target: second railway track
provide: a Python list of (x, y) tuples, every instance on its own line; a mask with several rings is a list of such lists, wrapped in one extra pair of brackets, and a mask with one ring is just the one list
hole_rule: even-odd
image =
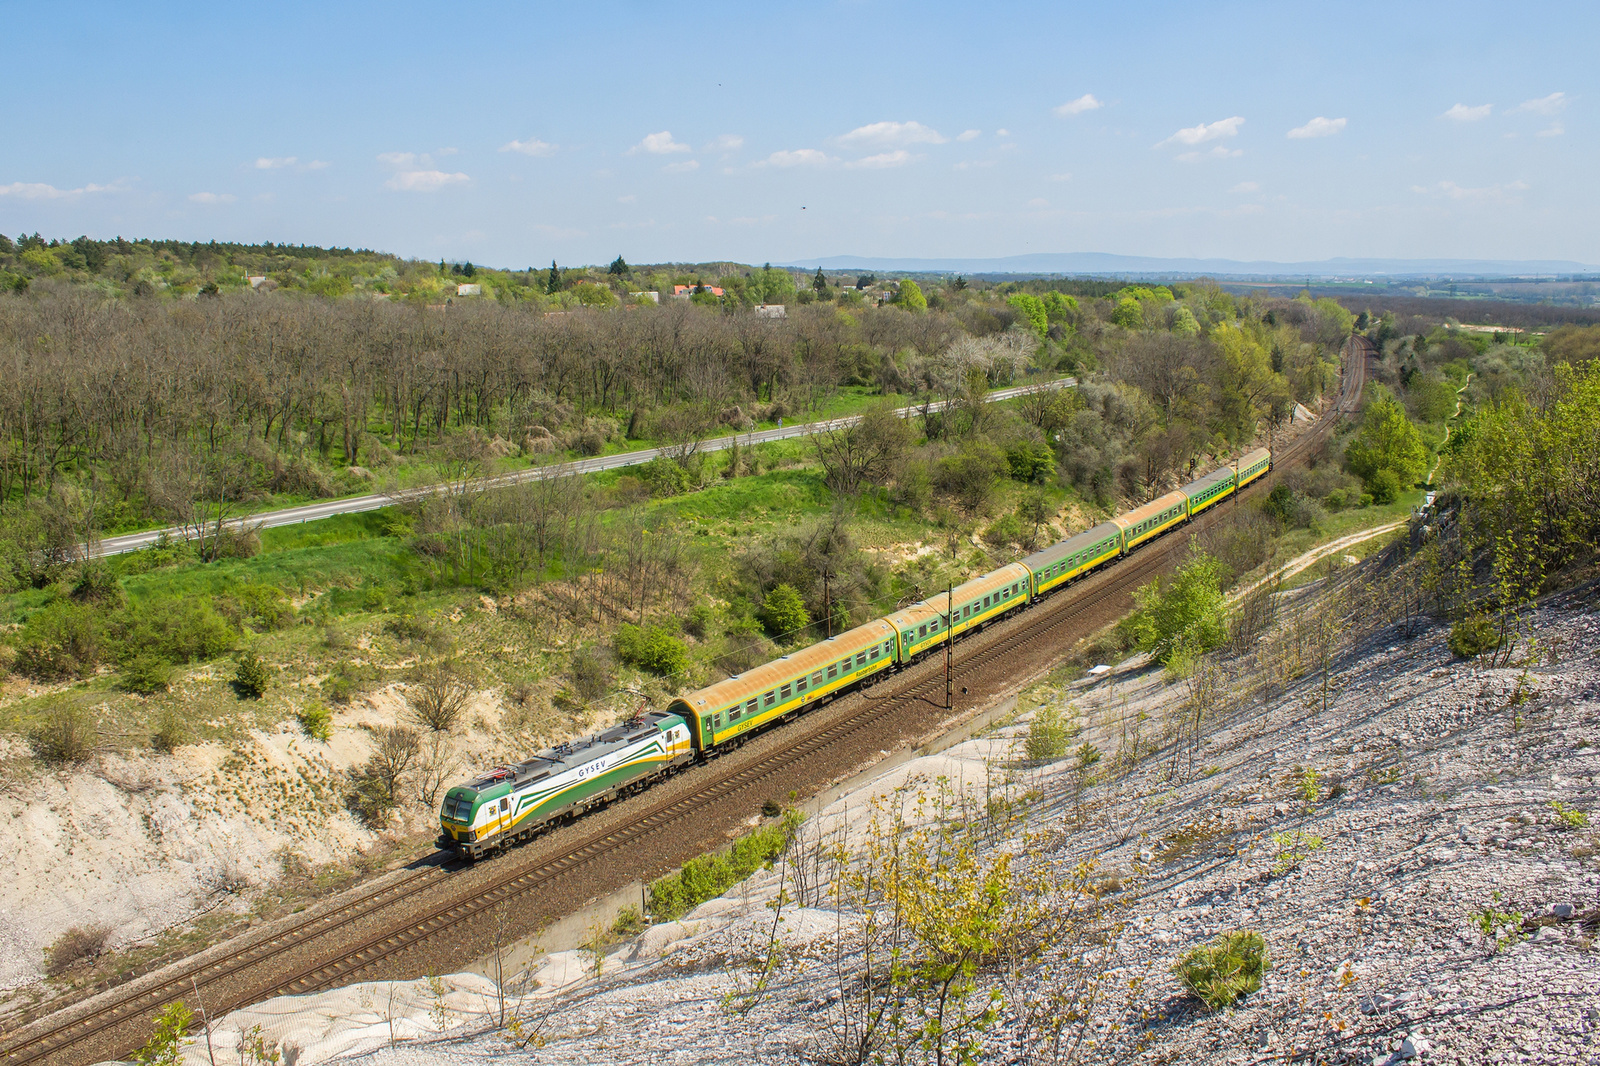
[[(541, 855), (539, 840), (495, 861), (505, 867), (465, 892), (448, 892), (452, 878), (443, 863), (427, 863), (353, 893), (327, 909), (302, 915), (240, 944), (237, 950), (210, 952), (102, 992), (105, 1002), (86, 1001), (37, 1019), (0, 1038), (4, 1066), (84, 1062), (127, 1053), (139, 1045), (159, 1007), (192, 992), (205, 998), (213, 1016), (278, 994), (310, 992), (333, 987), (475, 919), (507, 901), (550, 886), (577, 871), (704, 812), (920, 704), (930, 711), (943, 712), (945, 681), (935, 655), (876, 686), (780, 728), (775, 750), (730, 753), (702, 768), (711, 776), (688, 795), (656, 789), (616, 804), (630, 819), (618, 826), (601, 826), (568, 842), (560, 855)], [(1124, 561), (956, 645), (955, 665), (964, 675), (988, 675), (1002, 687), (1015, 673), (998, 667), (1047, 638), (1092, 632), (1121, 614), (1133, 591), (1178, 557), (1186, 538), (1168, 536), (1143, 548)], [(1271, 483), (1282, 469), (1303, 461), (1343, 415), (1354, 410), (1362, 393), (1371, 346), (1362, 338), (1352, 338), (1347, 350), (1339, 400), (1311, 429), (1278, 453)], [(371, 917), (380, 925), (307, 961), (288, 962), (295, 951), (315, 953), (316, 943)], [(1221, 519), (1212, 511), (1186, 528), (1202, 529)], [(419, 897), (443, 888), (445, 897), (414, 908)]]

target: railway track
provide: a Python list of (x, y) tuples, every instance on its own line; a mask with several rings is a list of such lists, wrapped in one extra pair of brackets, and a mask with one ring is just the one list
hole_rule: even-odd
[[(640, 807), (621, 827), (596, 830), (577, 839), (565, 852), (528, 869), (501, 860), (508, 868), (467, 895), (456, 894), (323, 957), (266, 974), (272, 962), (315, 947), (315, 942), (450, 881), (443, 862), (420, 866), (240, 944), (237, 949), (172, 965), (151, 981), (126, 981), (124, 994), (97, 1005), (91, 1000), (32, 1021), (0, 1039), (3, 1066), (80, 1062), (94, 1040), (101, 1055), (113, 1041), (113, 1054), (128, 1054), (148, 1031), (150, 1018), (162, 1005), (192, 993), (205, 997), (213, 1016), (275, 995), (306, 993), (335, 986), (442, 933), (467, 923), (502, 903), (549, 886), (585, 866), (703, 812), (917, 704), (943, 709), (946, 682), (936, 654), (859, 695), (858, 705), (841, 717), (813, 714), (782, 729), (796, 732), (793, 742), (742, 765), (733, 754), (712, 762), (729, 768), (692, 794), (652, 798), (652, 791), (625, 802)], [(1000, 662), (1019, 649), (1095, 619), (1111, 620), (1114, 608), (1178, 557), (1186, 539), (1166, 536), (1136, 551), (1132, 557), (956, 644), (955, 669), (969, 674)], [(1240, 495), (1259, 493), (1286, 467), (1302, 462), (1338, 420), (1358, 406), (1373, 348), (1364, 338), (1352, 338), (1347, 346), (1339, 400), (1314, 427), (1278, 454), (1274, 474)], [(1204, 528), (1218, 520), (1219, 507), (1186, 528)], [(206, 995), (236, 980), (224, 998)], [(259, 967), (265, 977), (251, 982), (247, 976)]]

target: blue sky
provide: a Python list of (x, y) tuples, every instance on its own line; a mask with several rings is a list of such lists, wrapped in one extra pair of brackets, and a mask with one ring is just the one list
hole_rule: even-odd
[(1597, 4), (909, 4), (875, 3), (530, 5), (291, 3), (240, 5), (6, 4), (11, 76), (0, 125), (0, 231), (342, 244), (500, 265), (679, 260), (801, 261), (831, 255), (966, 257), (1078, 251), (1287, 260), (1340, 256), (1600, 259)]

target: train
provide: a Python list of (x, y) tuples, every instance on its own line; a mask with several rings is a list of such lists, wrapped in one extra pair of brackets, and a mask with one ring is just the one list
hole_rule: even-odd
[(1120, 560), (1227, 499), (1272, 470), (1272, 454), (1258, 448), (1210, 474), (1096, 526), (930, 598), (674, 699), (665, 710), (643, 712), (605, 731), (564, 743), (521, 762), (498, 767), (448, 790), (442, 802), (440, 847), (473, 862), (622, 797), (642, 790), (685, 767), (741, 745), (755, 732), (792, 718), (847, 691), (867, 687), (966, 634), (1034, 604), (1056, 590)]

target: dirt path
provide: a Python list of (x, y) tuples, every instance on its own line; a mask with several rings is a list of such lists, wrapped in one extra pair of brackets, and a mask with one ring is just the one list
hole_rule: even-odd
[(1447, 422), (1445, 437), (1436, 453), (1435, 463), (1428, 473), (1425, 484), (1431, 489), (1433, 485), (1433, 480), (1439, 466), (1442, 462), (1443, 451), (1450, 439), (1452, 428), (1451, 424), (1459, 415), (1462, 408), (1462, 395), (1470, 385), (1470, 380), (1473, 375), (1469, 372), (1462, 387), (1456, 390), (1456, 405), (1451, 417)]
[(1408, 519), (1402, 518), (1374, 527), (1362, 530), (1309, 550), (1266, 576), (1230, 594), (1229, 601), (1237, 601), (1264, 585), (1294, 576), (1327, 556), (1398, 529), (1405, 525)]

